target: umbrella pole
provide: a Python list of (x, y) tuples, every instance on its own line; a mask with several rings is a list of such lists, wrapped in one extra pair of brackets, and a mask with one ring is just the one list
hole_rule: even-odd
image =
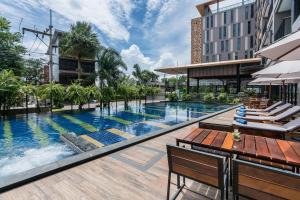
[(283, 99), (284, 103), (286, 103), (286, 99), (285, 88), (285, 82), (283, 79), (282, 83), (282, 87)]
[(269, 99), (271, 99), (271, 84), (270, 82), (269, 89)]

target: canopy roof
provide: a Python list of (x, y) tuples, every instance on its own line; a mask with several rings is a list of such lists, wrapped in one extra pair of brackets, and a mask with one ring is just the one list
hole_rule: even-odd
[(251, 58), (249, 59), (231, 60), (225, 61), (213, 62), (205, 63), (191, 64), (187, 65), (177, 66), (164, 67), (155, 69), (155, 71), (173, 75), (180, 74), (187, 74), (187, 69), (196, 68), (219, 67), (217, 66), (229, 66), (241, 64), (261, 63), (261, 58)]
[(248, 83), (248, 85), (271, 85), (269, 84), (274, 85), (281, 85), (283, 82), (284, 80), (284, 83), (298, 83), (300, 81), (300, 77), (295, 77), (291, 78), (258, 78)]

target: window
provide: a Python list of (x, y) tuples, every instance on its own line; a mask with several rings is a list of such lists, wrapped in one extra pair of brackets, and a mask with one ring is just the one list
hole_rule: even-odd
[(209, 62), (209, 56), (206, 56), (206, 62)]
[(228, 52), (229, 50), (229, 40), (226, 40), (225, 43), (225, 51)]
[(214, 27), (213, 23), (214, 25), (213, 21), (214, 23), (213, 17), (212, 15), (210, 20), (211, 24), (211, 28)]
[(223, 15), (224, 17), (224, 24), (226, 24), (227, 18), (226, 20), (227, 16), (227, 13), (225, 11)]
[(251, 7), (251, 18), (255, 17), (254, 16), (254, 4), (252, 4)]
[(248, 11), (248, 6), (246, 6), (245, 9), (245, 19), (247, 20), (249, 18), (248, 14), (249, 16)]
[(216, 59), (216, 55), (214, 55), (213, 54), (212, 59), (213, 62), (218, 61)]
[(253, 36), (250, 36), (250, 48), (253, 48), (254, 44), (254, 40)]
[(238, 52), (235, 52), (235, 60), (238, 60)]
[(213, 42), (211, 42), (210, 45), (210, 52), (212, 55), (213, 51)]
[(227, 27), (225, 25), (223, 28), (223, 37), (226, 38), (227, 32)]
[(233, 24), (232, 29), (232, 36), (235, 37), (236, 37), (236, 30), (237, 24)]
[(248, 21), (248, 34), (252, 33), (251, 32), (251, 21)]
[(248, 57), (248, 51), (245, 51), (244, 54), (244, 58), (247, 59)]
[(237, 23), (237, 36), (240, 36), (240, 23)]
[(234, 21), (234, 10), (231, 10), (231, 23), (235, 22)]
[(248, 57), (253, 58), (253, 50), (250, 51), (250, 56)]
[(206, 17), (206, 28), (209, 28), (209, 17)]
[(228, 60), (231, 60), (231, 53), (228, 53)]
[(222, 39), (222, 27), (219, 27), (219, 39)]
[(241, 50), (241, 38), (237, 38), (237, 50)]
[(205, 51), (207, 55), (209, 52), (209, 43), (206, 43), (205, 46)]
[(206, 32), (206, 42), (209, 42), (210, 40), (210, 33), (209, 35), (210, 31), (208, 29)]
[(224, 50), (224, 41), (221, 41), (220, 44), (220, 49), (222, 53)]

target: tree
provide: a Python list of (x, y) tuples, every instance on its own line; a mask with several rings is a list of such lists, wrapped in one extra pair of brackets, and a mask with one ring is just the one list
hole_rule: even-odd
[(73, 104), (78, 105), (80, 110), (82, 109), (82, 106), (85, 102), (86, 104), (87, 99), (84, 87), (79, 84), (81, 83), (72, 83), (71, 85), (67, 87), (66, 92), (67, 99), (71, 102), (71, 109), (73, 109)]
[(20, 75), (23, 67), (23, 60), (22, 56), (26, 51), (24, 47), (20, 44), (21, 38), (21, 34), (19, 33), (11, 33), (10, 31), (11, 25), (10, 27), (10, 22), (3, 17), (0, 17), (0, 71), (1, 71), (5, 69), (9, 69), (13, 71), (15, 75)]
[(70, 32), (68, 32), (64, 33), (60, 43), (62, 55), (67, 56), (75, 57), (77, 60), (78, 74), (78, 78), (80, 81), (81, 77), (82, 71), (81, 65), (81, 61), (83, 58), (88, 59), (95, 59), (96, 53), (100, 45), (99, 41), (98, 41), (96, 33), (92, 31), (92, 29), (91, 25), (85, 22), (76, 22), (76, 24), (71, 25), (71, 29)]
[(23, 73), (23, 77), (25, 78), (25, 82), (28, 83), (32, 84), (37, 85), (41, 84), (44, 77), (43, 68), (43, 60), (41, 59), (29, 59), (25, 61), (25, 67)]
[(122, 97), (124, 101), (124, 107), (126, 111), (128, 108), (128, 102), (134, 98), (135, 96), (135, 90), (134, 81), (133, 83), (129, 76), (125, 76), (121, 81), (118, 90), (117, 89), (119, 95), (120, 94)]
[(57, 84), (53, 82), (51, 82), (51, 83), (43, 85), (42, 84), (39, 88), (39, 96), (44, 100), (50, 100), (51, 104), (53, 101), (53, 104), (57, 107), (62, 107), (65, 97), (65, 88), (61, 84)]
[(19, 77), (15, 76), (14, 72), (11, 70), (4, 70), (0, 72), (0, 109), (8, 110), (9, 108), (17, 103), (18, 103), (19, 91), (19, 90), (21, 86), (21, 82)]
[(35, 90), (34, 86), (30, 84), (25, 84), (27, 85), (23, 85), (19, 88), (21, 89), (19, 90), (21, 94), (25, 97), (25, 104), (26, 110), (26, 114), (28, 114), (28, 104), (29, 98), (30, 96), (34, 96), (34, 90)]
[(96, 93), (99, 91), (97, 87), (95, 86), (88, 86), (84, 88), (87, 101), (88, 105), (88, 108), (90, 108), (90, 101), (95, 98), (98, 97), (99, 94)]

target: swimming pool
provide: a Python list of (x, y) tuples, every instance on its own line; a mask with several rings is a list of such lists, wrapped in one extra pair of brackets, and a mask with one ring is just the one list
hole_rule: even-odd
[(124, 110), (121, 106), (117, 109), (105, 110), (101, 112), (99, 108), (92, 111), (72, 112), (62, 112), (56, 113), (20, 115), (4, 120), (0, 120), (0, 177), (2, 178), (66, 158), (76, 154), (73, 150), (61, 141), (60, 134), (72, 132), (77, 135), (99, 147), (102, 147), (156, 131), (214, 112), (230, 107), (227, 105), (222, 105), (178, 102), (179, 103), (163, 102), (159, 103), (149, 103), (140, 107), (135, 104), (131, 104), (128, 110)]

